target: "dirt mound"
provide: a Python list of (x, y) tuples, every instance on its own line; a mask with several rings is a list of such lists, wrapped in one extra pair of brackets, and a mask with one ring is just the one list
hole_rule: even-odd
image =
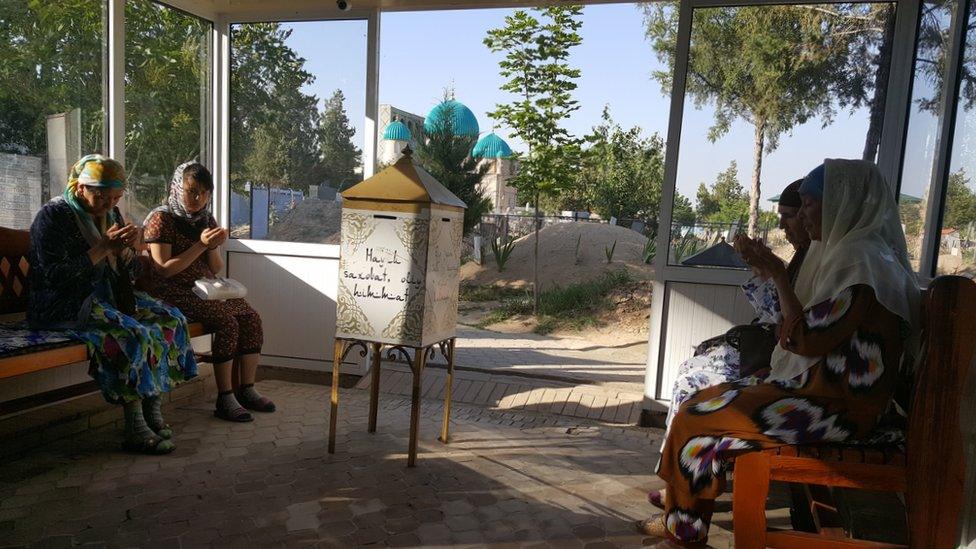
[(299, 203), (271, 228), (268, 239), (279, 241), (330, 244), (338, 244), (340, 240), (341, 216), (341, 204), (337, 202), (310, 198)]
[[(652, 266), (643, 262), (643, 253), (646, 237), (629, 229), (608, 224), (584, 222), (567, 222), (545, 226), (539, 233), (539, 272), (540, 286), (544, 289), (553, 285), (567, 286), (571, 284), (600, 278), (608, 271), (627, 269), (637, 280), (651, 280), (653, 273)], [(461, 267), (461, 278), (464, 283), (476, 285), (501, 285), (519, 287), (531, 284), (533, 277), (533, 261), (534, 235), (530, 234), (517, 240), (503, 272), (499, 273), (489, 246), (486, 244), (485, 265), (469, 262)], [(612, 263), (607, 264), (606, 251), (615, 243)], [(579, 239), (579, 259), (575, 258), (577, 239)]]

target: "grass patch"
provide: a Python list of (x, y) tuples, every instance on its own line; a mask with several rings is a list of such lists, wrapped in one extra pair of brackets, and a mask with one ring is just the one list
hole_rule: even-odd
[[(544, 291), (540, 296), (538, 324), (534, 332), (544, 335), (559, 329), (566, 328), (577, 330), (597, 324), (597, 315), (611, 306), (608, 297), (615, 289), (633, 282), (633, 277), (625, 269), (604, 274), (603, 278), (562, 287), (557, 287)], [(485, 327), (519, 315), (532, 315), (532, 295), (519, 289), (517, 296), (503, 299), (501, 306), (491, 312), (479, 323), (479, 327)]]
[(504, 286), (478, 286), (467, 284), (462, 284), (459, 289), (459, 300), (473, 302), (502, 301), (524, 297), (526, 296), (528, 290)]

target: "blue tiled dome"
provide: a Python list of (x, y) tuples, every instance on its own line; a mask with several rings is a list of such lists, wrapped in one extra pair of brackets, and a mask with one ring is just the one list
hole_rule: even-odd
[(424, 122), (424, 131), (428, 134), (433, 134), (445, 126), (445, 117), (451, 116), (451, 127), (454, 135), (477, 136), (480, 131), (476, 117), (470, 109), (456, 100), (449, 100), (436, 105), (430, 112)]
[(401, 141), (410, 141), (411, 137), (411, 133), (408, 127), (402, 122), (398, 120), (394, 120), (387, 125), (382, 136), (384, 140)]
[(475, 146), (472, 152), (472, 158), (510, 158), (512, 155), (512, 150), (504, 140), (494, 133), (489, 133), (480, 139)]

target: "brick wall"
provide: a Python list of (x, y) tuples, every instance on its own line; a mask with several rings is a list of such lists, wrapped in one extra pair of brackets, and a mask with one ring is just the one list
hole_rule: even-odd
[(43, 179), (44, 165), (41, 157), (0, 153), (0, 226), (9, 228), (24, 229), (29, 228), (34, 216), (43, 204)]

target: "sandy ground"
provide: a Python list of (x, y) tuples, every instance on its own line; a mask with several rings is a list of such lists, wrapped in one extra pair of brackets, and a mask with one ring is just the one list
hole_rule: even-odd
[[(645, 237), (631, 230), (610, 225), (580, 222), (551, 225), (540, 231), (540, 282), (542, 287), (561, 286), (599, 278), (609, 271), (625, 269), (633, 275), (635, 282), (614, 292), (610, 297), (614, 308), (598, 316), (598, 326), (575, 330), (556, 331), (553, 336), (585, 339), (595, 344), (610, 346), (647, 341), (653, 267), (642, 262)], [(485, 265), (480, 266), (473, 262), (466, 263), (461, 270), (462, 283), (481, 286), (497, 285), (530, 289), (533, 272), (533, 257), (534, 235), (529, 235), (518, 240), (504, 271), (499, 273), (490, 252)], [(460, 323), (475, 326), (493, 309), (500, 305), (496, 302), (462, 302), (459, 307)], [(533, 332), (537, 322), (530, 316), (520, 316), (486, 327), (490, 330), (508, 334)], [(605, 249), (617, 241), (612, 263), (607, 264)], [(580, 258), (576, 258), (576, 238), (580, 238)]]
[[(650, 280), (653, 274), (653, 267), (643, 262), (642, 255), (646, 238), (638, 233), (625, 228), (603, 224), (583, 222), (568, 222), (547, 226), (540, 231), (539, 271), (540, 283), (543, 289), (554, 284), (564, 286), (582, 281), (600, 278), (607, 271), (626, 269), (637, 279)], [(486, 248), (485, 265), (469, 262), (461, 267), (461, 282), (477, 285), (498, 285), (521, 287), (529, 285), (533, 279), (533, 263), (534, 235), (530, 234), (518, 240), (503, 272), (499, 273), (490, 248)], [(611, 264), (607, 263), (605, 250), (615, 242), (616, 246)], [(578, 262), (575, 254), (578, 237), (580, 244), (580, 256)]]

